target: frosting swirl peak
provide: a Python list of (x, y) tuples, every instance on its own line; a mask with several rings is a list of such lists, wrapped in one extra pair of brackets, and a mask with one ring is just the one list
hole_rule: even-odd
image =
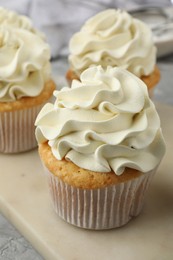
[(13, 11), (6, 9), (2, 7), (0, 7), (0, 26), (3, 27), (18, 28), (27, 30), (35, 34), (36, 34), (42, 38), (44, 38), (44, 37), (43, 33), (34, 28), (32, 23), (30, 19), (26, 16), (22, 15), (20, 15), (17, 13)]

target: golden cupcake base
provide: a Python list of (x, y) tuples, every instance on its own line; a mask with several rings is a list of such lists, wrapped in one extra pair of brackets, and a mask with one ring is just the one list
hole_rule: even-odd
[(24, 97), (16, 101), (12, 102), (4, 102), (0, 103), (0, 152), (5, 153), (17, 153), (27, 151), (32, 149), (37, 146), (35, 135), (35, 128), (34, 124), (37, 116), (39, 112), (43, 106), (52, 96), (55, 86), (54, 81), (50, 81), (45, 84), (44, 90), (36, 97)]

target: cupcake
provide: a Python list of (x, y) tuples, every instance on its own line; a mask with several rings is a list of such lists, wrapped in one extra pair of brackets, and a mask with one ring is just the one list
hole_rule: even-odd
[(160, 126), (160, 121), (154, 105), (149, 98), (146, 84), (133, 74), (121, 68), (115, 67), (108, 67), (104, 69), (100, 66), (93, 66), (81, 73), (80, 81), (73, 80), (71, 87), (66, 87), (54, 92), (56, 99), (54, 104), (46, 104), (40, 112), (36, 120), (36, 136), (39, 146), (39, 153), (46, 172), (49, 187), (54, 209), (58, 215), (67, 222), (82, 228), (101, 230), (115, 228), (125, 225), (131, 219), (141, 212), (146, 192), (153, 176), (165, 152), (165, 145)]
[(35, 128), (34, 123), (38, 113), (42, 107), (51, 97), (55, 88), (54, 82), (51, 80), (50, 57), (50, 50), (48, 44), (39, 36), (25, 29), (12, 27), (3, 24), (0, 28), (0, 106), (0, 152), (7, 153), (16, 153), (29, 150), (37, 146), (37, 143), (35, 137)]
[(148, 25), (139, 20), (132, 17), (131, 15), (124, 11), (113, 9), (108, 9), (101, 12), (88, 20), (83, 26), (80, 31), (73, 35), (69, 44), (69, 52), (70, 50), (69, 61), (70, 67), (67, 72), (66, 77), (69, 82), (73, 79), (79, 79), (81, 73), (86, 69), (92, 65), (100, 65), (105, 68), (109, 65), (113, 67), (120, 67), (128, 70), (144, 81), (147, 85), (150, 94), (152, 94), (153, 88), (160, 80), (160, 73), (158, 68), (156, 65), (156, 47), (154, 46), (152, 33)]

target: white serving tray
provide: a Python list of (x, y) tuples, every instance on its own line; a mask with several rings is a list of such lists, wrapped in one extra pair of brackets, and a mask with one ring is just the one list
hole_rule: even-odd
[(46, 180), (43, 171), (41, 163), (36, 150), (22, 154), (12, 155), (6, 155), (0, 154), (0, 210), (9, 221), (23, 234), (45, 259), (60, 260), (103, 260), (107, 259), (112, 260), (138, 260), (136, 259), (144, 260), (159, 259), (173, 260), (173, 155), (173, 122), (172, 118), (173, 112), (173, 107), (159, 104), (157, 106), (161, 119), (163, 130), (167, 145), (167, 152), (151, 185), (149, 191), (142, 213), (137, 218), (132, 220), (125, 226), (121, 228), (107, 231), (94, 231), (84, 230), (65, 223), (64, 221), (57, 217), (51, 206)]

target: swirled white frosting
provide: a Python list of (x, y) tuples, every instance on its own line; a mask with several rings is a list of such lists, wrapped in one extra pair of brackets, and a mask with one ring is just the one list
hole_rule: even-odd
[(1, 28), (3, 26), (14, 28), (19, 28), (27, 30), (35, 34), (36, 34), (42, 38), (44, 38), (45, 37), (42, 32), (38, 31), (37, 29), (33, 27), (32, 21), (27, 17), (23, 15), (21, 15), (11, 10), (10, 10), (0, 7), (0, 24)]
[(164, 154), (165, 150), (165, 146), (160, 126), (160, 120), (153, 103), (149, 98), (146, 85), (141, 80), (131, 73), (123, 69), (109, 67), (105, 70), (100, 66), (94, 66), (82, 72), (80, 81), (73, 80), (71, 88), (66, 87), (54, 93), (56, 100), (54, 104), (46, 104), (38, 115), (36, 122), (36, 136), (38, 143), (42, 143), (47, 140), (55, 157), (59, 160), (65, 157), (66, 159), (71, 161), (80, 167), (94, 171), (103, 172), (108, 172), (112, 169), (118, 175), (122, 174), (126, 167), (137, 169), (143, 172), (149, 171), (153, 169), (158, 165)]
[(70, 49), (69, 62), (72, 70), (78, 75), (92, 64), (101, 65), (104, 67), (111, 66), (118, 66), (128, 70), (137, 76), (148, 75), (153, 72), (156, 61), (156, 48), (154, 45), (150, 28), (145, 24), (139, 20), (134, 18), (124, 11), (112, 9), (108, 9), (96, 15), (88, 20), (81, 29), (80, 31), (73, 35), (70, 41), (69, 48)]
[(44, 83), (50, 78), (50, 50), (48, 44), (35, 34), (34, 34), (27, 30), (23, 29), (6, 27), (7, 26), (1, 26), (0, 29), (0, 102), (8, 102), (13, 101), (20, 98), (24, 96), (28, 96), (32, 97), (40, 94), (44, 87)]

